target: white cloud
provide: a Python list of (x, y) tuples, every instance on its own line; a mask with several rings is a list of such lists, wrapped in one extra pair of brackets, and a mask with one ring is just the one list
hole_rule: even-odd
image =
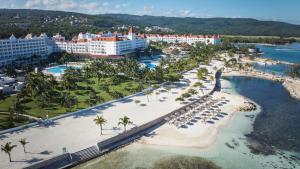
[[(88, 0), (24, 0), (23, 3), (18, 0), (5, 0), (5, 2), (0, 4), (0, 8), (16, 8), (37, 9), (54, 10), (69, 11), (83, 13), (93, 14), (112, 13), (123, 13), (139, 15), (143, 15), (166, 16), (189, 17), (206, 17), (202, 14), (198, 10), (180, 9), (165, 8), (154, 4), (141, 6), (142, 7), (132, 8), (131, 6), (133, 2), (128, 1), (125, 3), (119, 2), (121, 3), (113, 3), (113, 1), (103, 0), (92, 0), (94, 1)], [(204, 12), (206, 16), (208, 12)]]

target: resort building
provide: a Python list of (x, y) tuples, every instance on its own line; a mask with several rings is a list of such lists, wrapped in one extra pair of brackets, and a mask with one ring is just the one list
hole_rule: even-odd
[(136, 35), (133, 30), (131, 26), (127, 35), (119, 34), (118, 32), (110, 33), (105, 33), (105, 34), (101, 32), (97, 34), (83, 33), (79, 33), (79, 35), (70, 41), (66, 41), (64, 37), (59, 34), (55, 35), (53, 38), (54, 41), (53, 52), (60, 52), (65, 51), (71, 53), (87, 54), (94, 56), (118, 56), (127, 54), (132, 53), (138, 50), (142, 51), (147, 48), (147, 41), (146, 36), (142, 34)]
[(40, 57), (40, 59), (45, 59), (49, 53), (48, 54), (48, 49), (47, 40), (48, 38), (46, 34), (42, 34), (38, 37), (31, 34), (29, 34), (24, 38), (17, 39), (13, 34), (9, 39), (6, 39), (0, 40), (0, 67), (1, 67), (8, 64), (19, 64), (26, 63), (30, 61), (32, 56)]
[(151, 34), (147, 34), (146, 36), (148, 41), (158, 42), (177, 43), (187, 43), (191, 45), (198, 43), (202, 43), (208, 45), (208, 44), (215, 45), (220, 45), (221, 43), (220, 36), (218, 35), (214, 35), (210, 36), (206, 35), (167, 35)]
[(147, 43), (146, 36), (143, 34), (136, 35), (133, 31), (131, 26), (127, 35), (120, 34), (116, 32), (114, 33), (105, 33), (100, 32), (99, 34), (81, 33), (70, 41), (67, 41), (64, 37), (59, 34), (57, 34), (50, 39), (46, 34), (42, 34), (38, 37), (31, 34), (29, 34), (24, 38), (17, 38), (13, 35), (8, 39), (0, 40), (0, 67), (10, 64), (14, 65), (18, 65), (31, 63), (35, 60), (40, 60), (47, 59), (48, 55), (54, 52), (61, 52), (65, 51), (71, 53), (85, 54), (95, 56), (118, 56), (127, 54), (132, 53), (138, 51), (142, 51), (147, 48)]

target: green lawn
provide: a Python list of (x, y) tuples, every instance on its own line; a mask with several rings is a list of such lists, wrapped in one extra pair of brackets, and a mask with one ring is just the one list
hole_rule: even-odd
[[(77, 82), (78, 87), (77, 90), (71, 90), (70, 93), (75, 96), (78, 100), (78, 105), (71, 109), (67, 109), (63, 107), (57, 103), (51, 103), (49, 107), (45, 108), (41, 108), (38, 104), (36, 100), (28, 99), (25, 104), (26, 108), (26, 113), (33, 116), (38, 117), (45, 118), (48, 112), (49, 117), (53, 117), (64, 114), (67, 112), (72, 112), (77, 110), (86, 108), (91, 106), (85, 101), (89, 98), (89, 94), (90, 90), (86, 87), (88, 86), (92, 87), (96, 91), (97, 95), (103, 99), (103, 101), (98, 101), (97, 104), (98, 104), (112, 100), (117, 98), (112, 97), (110, 93), (103, 91), (103, 86), (108, 86), (110, 92), (115, 91), (120, 93), (124, 96), (130, 95), (137, 92), (138, 85), (142, 83), (137, 81), (131, 80), (126, 80), (117, 85), (111, 85), (111, 78), (105, 78), (99, 82), (95, 79), (89, 79), (94, 82), (92, 84), (88, 84), (85, 82)], [(12, 96), (0, 101), (0, 111), (8, 111), (8, 109), (16, 98), (16, 96)], [(146, 88), (150, 87), (150, 84), (143, 84), (143, 87)], [(62, 92), (67, 92), (69, 91), (63, 90)]]
[[(8, 115), (2, 114), (0, 114), (0, 130), (4, 130), (10, 128), (9, 125)], [(15, 127), (26, 124), (30, 121), (24, 120), (15, 120), (14, 123), (14, 127)]]

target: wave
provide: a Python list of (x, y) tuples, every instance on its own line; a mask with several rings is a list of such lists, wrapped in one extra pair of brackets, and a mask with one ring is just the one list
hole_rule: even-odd
[(288, 48), (281, 48), (277, 49), (274, 50), (278, 51), (298, 51), (296, 52), (300, 51), (300, 49)]

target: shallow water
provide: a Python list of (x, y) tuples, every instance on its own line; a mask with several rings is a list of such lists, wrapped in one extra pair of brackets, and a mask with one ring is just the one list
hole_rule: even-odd
[(271, 73), (275, 73), (275, 74), (284, 76), (288, 75), (288, 73), (290, 69), (290, 65), (284, 64), (276, 64), (268, 65), (255, 63), (254, 65), (253, 63), (253, 68), (264, 72)]
[[(291, 63), (300, 63), (300, 43), (294, 43), (292, 44), (282, 45), (272, 46), (260, 45), (256, 45), (256, 47), (261, 49), (260, 50), (264, 53), (260, 56), (264, 58), (269, 58), (274, 60), (290, 62)], [(278, 75), (287, 75), (290, 69), (290, 65), (286, 64), (266, 64), (260, 63), (262, 64), (254, 64), (253, 67), (258, 70), (269, 73), (274, 73)]]
[[(300, 157), (300, 153), (296, 153), (278, 150), (281, 154), (265, 156), (252, 154), (247, 146), (249, 144), (246, 138), (245, 134), (249, 134), (253, 131), (253, 126), (256, 116), (261, 120), (260, 116), (267, 110), (275, 110), (274, 105), (284, 104), (283, 105), (285, 109), (281, 109), (279, 113), (283, 115), (287, 113), (286, 111), (293, 112), (292, 109), (297, 108), (298, 102), (292, 99), (281, 85), (267, 80), (241, 77), (233, 77), (229, 79), (233, 88), (226, 89), (227, 92), (236, 93), (240, 93), (248, 97), (258, 103), (262, 105), (256, 112), (240, 113), (236, 115), (229, 125), (222, 129), (215, 144), (211, 147), (207, 149), (185, 148), (175, 147), (142, 145), (135, 143), (131, 145), (107, 155), (96, 159), (79, 166), (76, 168), (126, 168), (149, 167), (154, 163), (164, 157), (169, 156), (177, 155), (196, 156), (203, 157), (214, 162), (218, 165), (225, 169), (263, 169), (284, 168), (300, 168), (300, 160), (286, 160), (293, 155)], [(254, 124), (254, 127), (259, 127), (262, 125), (256, 126)], [(296, 126), (288, 126), (292, 128)], [(295, 119), (299, 121), (300, 119)], [(282, 124), (287, 125), (287, 123)]]
[(274, 60), (285, 61), (293, 63), (300, 63), (300, 43), (292, 43), (294, 44), (280, 45), (272, 46), (260, 45), (256, 45), (256, 47), (260, 48), (260, 50), (264, 53), (262, 56), (262, 57), (269, 58)]

